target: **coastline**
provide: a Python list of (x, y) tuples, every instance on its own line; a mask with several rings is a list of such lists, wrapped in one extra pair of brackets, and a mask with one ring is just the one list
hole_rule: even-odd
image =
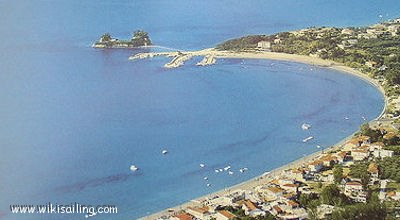
[[(210, 56), (218, 59), (222, 58), (235, 59), (264, 59), (302, 63), (315, 66), (333, 69), (342, 73), (355, 76), (369, 83), (377, 89), (382, 94), (384, 101), (384, 106), (379, 116), (368, 122), (370, 123), (384, 118), (388, 103), (388, 98), (382, 85), (376, 80), (363, 73), (360, 71), (344, 65), (344, 64), (329, 60), (302, 55), (283, 53), (257, 51), (251, 52), (241, 52), (219, 51), (212, 48), (202, 50), (186, 52), (182, 52), (190, 56)], [(297, 159), (289, 163), (269, 171), (267, 171), (260, 175), (243, 182), (215, 192), (196, 198), (174, 207), (168, 208), (158, 212), (139, 218), (140, 219), (157, 219), (163, 216), (172, 214), (173, 212), (177, 212), (191, 206), (199, 205), (208, 198), (224, 195), (239, 189), (246, 190), (258, 185), (266, 183), (272, 180), (281, 174), (285, 170), (292, 168), (299, 167), (311, 161), (325, 153), (339, 149), (356, 133), (353, 133), (332, 146)], [(176, 56), (176, 52), (167, 53), (146, 53), (149, 55), (144, 57), (142, 53), (137, 57), (131, 56), (129, 60), (139, 59), (157, 56)]]

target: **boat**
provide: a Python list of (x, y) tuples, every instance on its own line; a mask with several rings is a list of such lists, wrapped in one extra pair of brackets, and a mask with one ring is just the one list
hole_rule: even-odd
[(303, 123), (301, 126), (301, 127), (303, 130), (307, 130), (311, 128), (311, 125), (306, 123)]
[(164, 149), (164, 151), (163, 149), (161, 153), (164, 155), (168, 153), (168, 151)]
[(348, 117), (344, 117), (345, 120), (349, 120), (349, 118)]
[(322, 147), (319, 145), (316, 146), (318, 149)]
[(223, 172), (223, 169), (221, 168), (220, 167), (219, 172)]
[(207, 180), (208, 180), (208, 177), (205, 177), (202, 179)]
[(206, 167), (205, 166), (205, 165), (201, 163), (200, 166), (202, 168)]
[(230, 169), (232, 167), (230, 166), (226, 166), (228, 167), (224, 167), (225, 172), (226, 171)]
[(219, 170), (217, 169), (215, 169), (215, 173), (219, 173)]
[(313, 136), (310, 136), (306, 138), (301, 141), (305, 143), (314, 138)]
[(238, 170), (241, 172), (242, 173), (248, 170), (249, 169), (245, 167)]
[(207, 187), (210, 187), (212, 185), (210, 184), (208, 182)]
[(228, 172), (229, 175), (233, 175), (234, 173), (231, 171)]
[(134, 165), (131, 165), (130, 168), (130, 170), (134, 172), (138, 170), (139, 168)]

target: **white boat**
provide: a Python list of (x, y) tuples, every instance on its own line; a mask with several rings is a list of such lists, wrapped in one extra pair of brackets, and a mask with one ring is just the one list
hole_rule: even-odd
[(344, 117), (345, 120), (349, 120), (349, 118), (348, 117)]
[(302, 140), (302, 142), (304, 142), (305, 143), (314, 138), (315, 137), (312, 136), (308, 137)]
[(221, 168), (220, 167), (219, 172), (223, 172), (223, 169)]
[(217, 169), (216, 168), (215, 173), (219, 173), (219, 170)]
[(229, 175), (233, 175), (234, 173), (231, 171), (228, 172)]
[(168, 151), (166, 150), (162, 150), (161, 154), (162, 153), (164, 155), (168, 153)]
[(231, 167), (232, 166), (228, 166), (224, 168), (225, 171), (229, 170)]
[(206, 166), (204, 164), (200, 164), (200, 167), (203, 168)]
[(319, 145), (316, 146), (318, 149), (322, 147)]
[(311, 128), (311, 125), (306, 123), (303, 123), (301, 126), (301, 127), (303, 130), (307, 130)]
[(210, 187), (212, 185), (210, 184), (208, 182), (207, 187)]
[(248, 168), (244, 167), (246, 168), (242, 168), (238, 170), (242, 173), (248, 170)]
[(205, 177), (202, 179), (207, 180), (208, 180), (208, 177)]
[(134, 165), (131, 165), (130, 168), (130, 170), (134, 172), (138, 170), (139, 168)]

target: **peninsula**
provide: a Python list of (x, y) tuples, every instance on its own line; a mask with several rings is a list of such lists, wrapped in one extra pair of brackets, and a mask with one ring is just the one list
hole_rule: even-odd
[(331, 68), (361, 77), (376, 86), (385, 95), (385, 108), (378, 118), (361, 126), (359, 131), (332, 147), (305, 157), (284, 166), (263, 174), (255, 178), (227, 189), (207, 195), (176, 207), (143, 218), (146, 219), (215, 219), (219, 220), (240, 219), (392, 219), (398, 219), (400, 215), (398, 208), (400, 204), (400, 135), (399, 131), (400, 99), (400, 18), (366, 27), (358, 28), (312, 28), (269, 35), (254, 35), (226, 41), (213, 48), (197, 51), (188, 51), (153, 53), (141, 53), (130, 56), (130, 60), (149, 58), (156, 56), (164, 56), (173, 57), (165, 68), (174, 68), (183, 65), (185, 61), (195, 56), (204, 56), (203, 60), (196, 65), (203, 66), (215, 64), (217, 58), (272, 59), (299, 62)]
[(103, 34), (98, 41), (95, 42), (92, 46), (92, 47), (97, 48), (135, 48), (143, 46), (148, 46), (152, 45), (151, 41), (148, 35), (148, 33), (141, 30), (138, 30), (133, 33), (131, 40), (120, 40), (112, 37), (111, 34), (107, 33)]

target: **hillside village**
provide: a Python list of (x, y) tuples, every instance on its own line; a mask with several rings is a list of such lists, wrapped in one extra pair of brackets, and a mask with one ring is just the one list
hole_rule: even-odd
[(398, 131), (371, 128), (367, 124), (362, 127), (360, 132), (341, 146), (323, 153), (312, 160), (297, 167), (284, 170), (266, 183), (249, 190), (236, 190), (222, 196), (215, 196), (204, 200), (197, 206), (190, 206), (183, 210), (171, 210), (170, 214), (158, 219), (184, 220), (195, 219), (214, 219), (219, 220), (242, 219), (368, 219), (392, 219), (398, 219), (400, 215), (400, 136)]
[(380, 121), (362, 125), (359, 132), (339, 146), (332, 148), (310, 160), (298, 166), (292, 167), (268, 178), (264, 183), (250, 189), (238, 189), (222, 195), (215, 195), (208, 197), (197, 204), (181, 209), (172, 209), (165, 215), (157, 219), (185, 220), (194, 219), (214, 219), (219, 220), (242, 219), (360, 219), (400, 219), (400, 134), (398, 128), (400, 109), (400, 18), (367, 27), (361, 28), (310, 28), (297, 31), (280, 33), (268, 36), (264, 35), (251, 36), (230, 40), (217, 46), (217, 50), (242, 51), (267, 51), (306, 55), (336, 61), (359, 70), (378, 81), (384, 88), (388, 100), (388, 104), (384, 117)]

